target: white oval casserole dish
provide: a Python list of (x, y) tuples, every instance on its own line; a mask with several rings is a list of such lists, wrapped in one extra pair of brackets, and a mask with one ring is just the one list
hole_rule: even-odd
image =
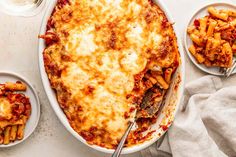
[[(170, 89), (168, 91), (167, 95), (166, 104), (163, 109), (164, 111), (168, 108), (173, 107), (174, 109), (171, 117), (168, 121), (165, 117), (165, 112), (162, 112), (158, 118), (156, 123), (152, 125), (151, 130), (157, 130), (152, 135), (151, 139), (144, 142), (144, 143), (125, 148), (123, 149), (122, 154), (127, 154), (136, 152), (144, 149), (151, 145), (155, 142), (165, 133), (166, 129), (163, 130), (160, 126), (161, 123), (168, 123), (169, 128), (171, 124), (180, 104), (181, 99), (183, 94), (184, 87), (185, 73), (185, 61), (183, 49), (180, 41), (180, 37), (176, 31), (176, 27), (174, 24), (174, 28), (178, 41), (179, 50), (181, 59), (181, 63), (173, 79), (173, 82)], [(66, 116), (60, 107), (57, 101), (56, 95), (54, 91), (51, 87), (44, 67), (43, 52), (45, 48), (44, 40), (39, 38), (39, 66), (42, 80), (44, 88), (50, 102), (50, 103), (56, 114), (62, 123), (71, 134), (80, 141), (90, 147), (96, 150), (106, 153), (113, 153), (114, 149), (109, 149), (94, 145), (89, 145), (78, 133), (73, 130), (68, 121)], [(41, 31), (40, 29), (40, 34), (45, 34), (47, 22), (56, 4), (57, 0), (51, 0), (42, 22)], [(166, 16), (171, 23), (174, 23), (169, 11), (166, 8), (163, 1), (153, 0), (165, 12)]]

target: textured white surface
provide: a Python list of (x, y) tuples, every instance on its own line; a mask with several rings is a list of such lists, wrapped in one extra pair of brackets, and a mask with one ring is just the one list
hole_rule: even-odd
[[(28, 79), (36, 89), (40, 97), (42, 111), (39, 125), (31, 137), (20, 145), (10, 148), (4, 149), (0, 149), (0, 157), (54, 157), (107, 157), (111, 156), (96, 151), (89, 148), (74, 138), (63, 126), (59, 121), (51, 108), (43, 89), (38, 68), (38, 42), (37, 37), (44, 11), (34, 17), (27, 18), (19, 17), (14, 17), (6, 15), (0, 12), (0, 70), (8, 70), (19, 73)], [(178, 28), (179, 33), (183, 36), (184, 27), (188, 21), (187, 21), (196, 10), (207, 3), (213, 2), (216, 0), (164, 0), (169, 11), (170, 10)], [(197, 79), (205, 74), (194, 66), (186, 56), (186, 82)], [(236, 85), (236, 76), (232, 76), (231, 78), (224, 80), (224, 84), (228, 86), (231, 85)], [(139, 153), (127, 155), (122, 157), (140, 157)], [(218, 1), (216, 2), (230, 2), (236, 4), (236, 0), (230, 0)]]

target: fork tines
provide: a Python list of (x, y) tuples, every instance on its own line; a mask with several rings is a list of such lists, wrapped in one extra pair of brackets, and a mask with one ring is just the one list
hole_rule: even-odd
[(236, 67), (236, 60), (234, 56), (232, 66), (229, 68), (220, 68), (219, 71), (221, 73), (226, 77), (229, 77), (232, 73)]

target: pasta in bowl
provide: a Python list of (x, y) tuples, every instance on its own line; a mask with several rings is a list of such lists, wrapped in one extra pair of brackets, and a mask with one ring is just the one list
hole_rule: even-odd
[(128, 1), (116, 0), (114, 2), (108, 1), (93, 1), (76, 0), (72, 1), (63, 1), (53, 2), (51, 10), (46, 14), (47, 19), (43, 22), (40, 38), (40, 68), (44, 86), (51, 102), (51, 104), (63, 123), (72, 134), (91, 147), (106, 152), (111, 152), (117, 145), (136, 109), (140, 108), (143, 97), (150, 91), (152, 91), (149, 105), (152, 110), (156, 103), (162, 101), (165, 92), (167, 92), (166, 106), (161, 115), (138, 120), (136, 128), (131, 133), (127, 141), (126, 146), (125, 153), (130, 153), (145, 148), (157, 140), (168, 128), (172, 122), (182, 93), (183, 73), (183, 62), (180, 55), (176, 38), (173, 27), (160, 7), (154, 2), (149, 0), (141, 1), (132, 0)]
[(236, 10), (218, 10), (213, 7), (208, 7), (208, 11), (210, 15), (199, 19), (195, 19), (194, 26), (188, 26), (188, 33), (194, 44), (189, 47), (189, 51), (192, 53), (199, 63), (203, 63), (208, 66), (213, 66), (224, 67), (228, 68), (232, 66), (232, 60), (233, 56), (236, 52), (236, 43), (235, 41), (236, 37), (236, 33), (235, 29), (236, 25)]
[(26, 123), (28, 120), (30, 116), (31, 112), (31, 105), (28, 97), (21, 93), (15, 93), (21, 91), (26, 91), (26, 85), (19, 81), (15, 83), (9, 82), (4, 83), (6, 84), (0, 84), (0, 144), (8, 145), (10, 142), (14, 142), (17, 140), (22, 140), (24, 136), (24, 131)]
[[(225, 75), (219, 69), (230, 69), (233, 67), (235, 60), (235, 27), (235, 22), (236, 22), (235, 18), (236, 6), (226, 3), (213, 3), (215, 4), (210, 4), (202, 8), (195, 13), (188, 24), (185, 31), (185, 47), (188, 55), (192, 62), (200, 69), (208, 73), (215, 75)], [(236, 72), (234, 69), (233, 73)]]

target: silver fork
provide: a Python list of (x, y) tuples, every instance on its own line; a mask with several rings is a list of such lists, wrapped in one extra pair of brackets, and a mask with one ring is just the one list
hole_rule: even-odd
[[(129, 134), (137, 119), (142, 117), (142, 115), (137, 114), (138, 111), (136, 111), (136, 116), (132, 121), (130, 121), (129, 125), (125, 133), (121, 139), (120, 143), (119, 144), (111, 157), (119, 157), (120, 155), (126, 140)], [(156, 108), (154, 107), (155, 112), (149, 112), (150, 115), (146, 115), (149, 116), (154, 116), (152, 115), (156, 114), (158, 118), (159, 114), (160, 115), (162, 110), (165, 105), (166, 95), (167, 97), (166, 93), (164, 93), (164, 97), (163, 97), (161, 102), (158, 102), (159, 106), (158, 110), (156, 112)]]
[(235, 69), (236, 67), (236, 59), (234, 56), (233, 60), (232, 67), (228, 68), (220, 68), (219, 71), (221, 73), (227, 78), (230, 76), (231, 76), (231, 75)]

